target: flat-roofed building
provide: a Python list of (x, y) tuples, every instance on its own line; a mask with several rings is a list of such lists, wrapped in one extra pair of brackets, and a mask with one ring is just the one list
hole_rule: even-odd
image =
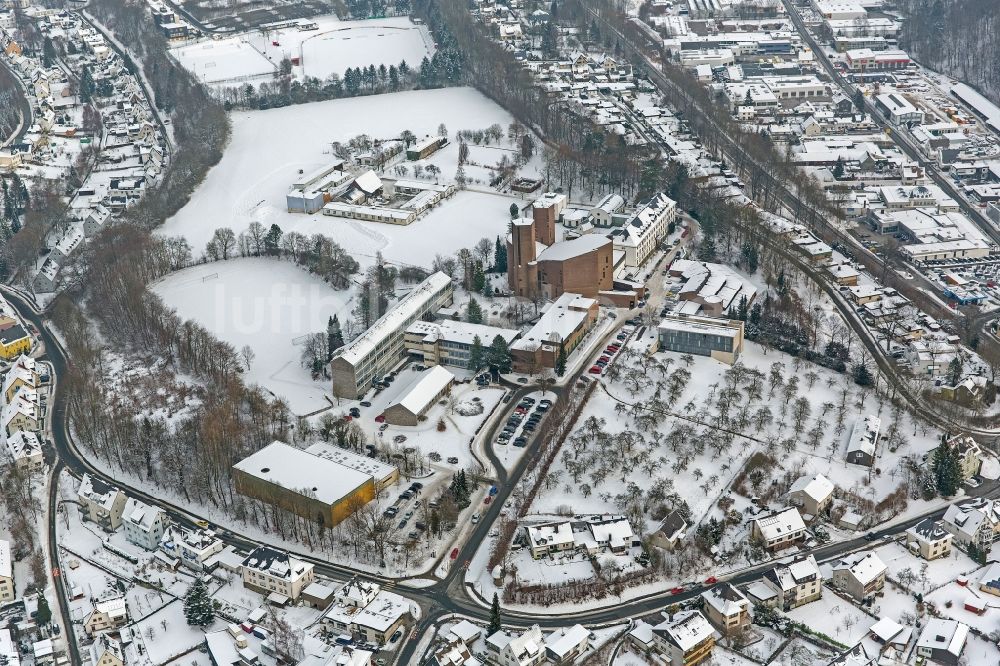
[(722, 319), (679, 314), (669, 314), (658, 324), (658, 346), (661, 351), (668, 351), (706, 356), (730, 364), (735, 363), (743, 349), (744, 322), (737, 320)]
[(394, 308), (379, 318), (368, 330), (343, 347), (335, 351), (330, 363), (333, 395), (356, 400), (371, 387), (373, 382), (396, 366), (405, 356), (404, 334), (407, 328), (419, 319), (451, 303), (453, 294), (453, 285), (450, 277), (444, 273), (439, 272), (430, 276), (399, 301)]
[(375, 478), (371, 472), (341, 461), (295, 448), (283, 442), (276, 441), (239, 462), (233, 468), (234, 487), (238, 493), (276, 506), (329, 527), (337, 524), (377, 495)]

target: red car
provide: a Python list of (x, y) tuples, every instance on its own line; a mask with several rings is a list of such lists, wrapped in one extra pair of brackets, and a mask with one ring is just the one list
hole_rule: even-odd
[(456, 560), (459, 554), (459, 549), (456, 547), (451, 551), (450, 558), (452, 560)]
[(344, 421), (351, 421), (353, 417), (349, 415), (344, 415), (343, 418)]
[(674, 595), (681, 594), (685, 592), (685, 588), (681, 587), (675, 587), (670, 590), (670, 594)]
[(380, 415), (374, 418), (375, 422), (379, 423), (383, 423), (385, 421), (385, 417), (384, 415)]
[(601, 368), (595, 365), (591, 367), (588, 371), (590, 374), (594, 374), (597, 375), (601, 374)]
[(272, 45), (275, 46), (280, 46), (280, 43), (276, 40), (272, 40)]
[(705, 584), (708, 585), (712, 585), (717, 584), (718, 580), (715, 576), (711, 576), (705, 580)]
[(601, 356), (599, 359), (599, 361), (606, 363), (610, 362), (610, 357), (605, 355), (606, 356)]
[(488, 505), (491, 503), (492, 499), (492, 497), (491, 496), (487, 496), (484, 500), (484, 505)]

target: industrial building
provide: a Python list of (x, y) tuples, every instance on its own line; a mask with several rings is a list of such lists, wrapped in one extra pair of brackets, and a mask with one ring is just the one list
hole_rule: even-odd
[(376, 460), (341, 450), (340, 457), (322, 455), (329, 452), (303, 451), (278, 440), (232, 466), (235, 490), (240, 494), (275, 506), (328, 527), (338, 524), (359, 508), (376, 497), (379, 490), (376, 478), (382, 483), (387, 479), (398, 478), (398, 472), (386, 474), (386, 469), (392, 467)]

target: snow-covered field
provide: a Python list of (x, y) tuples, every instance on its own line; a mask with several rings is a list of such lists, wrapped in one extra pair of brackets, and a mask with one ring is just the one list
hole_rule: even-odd
[[(463, 191), (408, 227), (313, 215), (293, 214), (286, 211), (285, 196), (296, 178), (331, 162), (330, 142), (344, 141), (363, 133), (380, 140), (396, 137), (407, 128), (419, 137), (434, 133), (443, 122), (452, 136), (460, 129), (483, 129), (495, 123), (505, 128), (514, 120), (508, 113), (472, 88), (450, 88), (398, 93), (314, 103), (264, 111), (233, 114), (233, 137), (220, 163), (211, 170), (188, 204), (160, 228), (160, 234), (184, 236), (199, 255), (217, 227), (230, 227), (238, 234), (253, 221), (279, 225), (284, 232), (324, 233), (332, 237), (365, 265), (371, 264), (378, 250), (390, 260), (428, 266), (437, 252), (445, 256), (486, 236), (493, 238), (507, 230), (511, 197), (476, 191)], [(441, 167), (444, 178), (449, 181), (453, 172)]]
[(325, 332), (329, 316), (339, 315), (341, 322), (350, 317), (352, 291), (337, 291), (317, 277), (290, 262), (261, 258), (241, 258), (190, 267), (170, 275), (150, 286), (181, 318), (194, 320), (239, 351), (247, 344), (256, 354), (245, 377), (287, 400), (293, 413), (306, 414), (329, 405), (324, 396), (329, 392), (328, 382), (312, 380), (309, 371), (300, 363), (302, 335)]
[(432, 54), (433, 42), (426, 29), (413, 23), (407, 16), (359, 21), (341, 21), (333, 15), (314, 18), (319, 31), (302, 31), (295, 27), (236, 35), (222, 39), (189, 44), (172, 49), (173, 54), (183, 66), (204, 82), (236, 85), (242, 81), (270, 77), (284, 58), (299, 58), (301, 64), (293, 68), (293, 74), (325, 79), (332, 74), (342, 75), (348, 68), (398, 64), (404, 60), (414, 69), (418, 68), (422, 59)]

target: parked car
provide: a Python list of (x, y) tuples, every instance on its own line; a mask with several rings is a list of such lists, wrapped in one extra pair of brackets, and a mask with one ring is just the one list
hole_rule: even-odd
[(457, 457), (450, 457), (446, 459), (449, 464), (458, 464), (459, 460)]
[[(456, 546), (451, 552), (450, 557), (451, 560), (456, 560), (459, 554), (459, 550)], [(395, 633), (399, 633), (398, 631)]]
[(371, 407), (372, 403), (369, 401), (362, 401), (360, 404), (360, 406), (365, 407)]
[(355, 407), (354, 407), (349, 410), (350, 417), (351, 416), (355, 418), (356, 418), (360, 417), (361, 413), (359, 408)]
[(514, 439), (513, 445), (516, 447), (522, 448), (526, 446), (527, 442), (527, 438), (523, 436)]
[(477, 524), (480, 520), (482, 516), (478, 513), (474, 513), (471, 521), (473, 524)]
[(595, 365), (591, 367), (588, 371), (590, 374), (594, 374), (597, 375), (601, 374), (601, 368)]
[(487, 496), (484, 500), (484, 505), (488, 505), (491, 503), (492, 499), (492, 497), (491, 496)]

